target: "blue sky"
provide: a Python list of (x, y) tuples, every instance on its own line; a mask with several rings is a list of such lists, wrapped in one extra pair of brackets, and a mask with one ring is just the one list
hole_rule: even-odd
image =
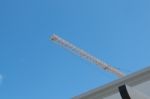
[(69, 99), (72, 97), (117, 79), (114, 75), (105, 72), (93, 64), (90, 63), (71, 53), (50, 41), (49, 36), (55, 33), (99, 58), (116, 67), (127, 74), (129, 74), (146, 67), (150, 65), (149, 57), (150, 57), (150, 11), (150, 0), (1, 0), (0, 3), (0, 98), (3, 99)]

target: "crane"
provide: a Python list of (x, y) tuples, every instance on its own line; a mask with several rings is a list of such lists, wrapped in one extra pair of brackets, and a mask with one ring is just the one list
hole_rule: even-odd
[(81, 49), (69, 42), (70, 41), (65, 40), (57, 35), (55, 34), (54, 34), (50, 37), (50, 41), (51, 40), (56, 43), (67, 49), (76, 54), (89, 61), (95, 64), (104, 70), (110, 72), (114, 74), (118, 77), (121, 78), (119, 77), (123, 77), (126, 75), (117, 69), (108, 64), (101, 60), (97, 58), (92, 55), (91, 55), (82, 49)]

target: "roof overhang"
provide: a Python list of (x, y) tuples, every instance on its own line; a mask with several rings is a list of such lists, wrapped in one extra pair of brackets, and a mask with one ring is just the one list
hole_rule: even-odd
[[(119, 94), (119, 87), (125, 85), (127, 85), (131, 87), (132, 88), (139, 89), (143, 92), (140, 93), (149, 94), (150, 96), (150, 67), (149, 67), (147, 68), (146, 68), (142, 70), (126, 76), (117, 80), (114, 81), (110, 83), (105, 85), (89, 91), (78, 96), (73, 97), (73, 99), (106, 99), (106, 97), (107, 97)], [(144, 87), (148, 89), (147, 91), (146, 89), (146, 93), (144, 90)], [(121, 99), (122, 98), (117, 98), (117, 99)], [(108, 99), (112, 99), (111, 98), (108, 98)], [(120, 97), (120, 95), (118, 96), (119, 97)], [(113, 99), (114, 99), (116, 98), (112, 98)], [(116, 97), (118, 97), (116, 96), (114, 96)], [(144, 99), (143, 97), (142, 99)]]

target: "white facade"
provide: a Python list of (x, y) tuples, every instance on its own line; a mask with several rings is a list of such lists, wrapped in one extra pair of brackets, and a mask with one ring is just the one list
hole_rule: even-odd
[[(145, 69), (140, 71), (124, 77), (115, 81), (112, 82), (103, 86), (92, 90), (75, 97), (72, 98), (75, 99), (150, 99), (150, 67), (149, 67)], [(119, 89), (121, 85), (122, 86), (125, 85), (126, 89), (127, 92), (125, 92), (121, 93)], [(128, 98), (124, 98), (126, 97), (127, 94), (128, 96)]]

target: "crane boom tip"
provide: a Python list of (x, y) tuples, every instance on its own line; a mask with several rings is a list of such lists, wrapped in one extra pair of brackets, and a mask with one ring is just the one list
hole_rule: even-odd
[(50, 40), (55, 41), (57, 38), (56, 34), (52, 34), (50, 37)]

